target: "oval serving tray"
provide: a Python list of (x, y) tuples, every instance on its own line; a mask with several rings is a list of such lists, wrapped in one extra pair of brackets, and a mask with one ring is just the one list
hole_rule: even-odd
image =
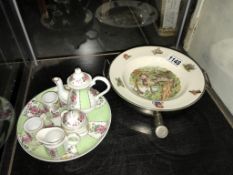
[[(57, 91), (56, 87), (45, 90), (29, 101), (22, 111), (19, 117), (17, 124), (17, 138), (19, 143), (25, 152), (26, 152), (33, 157), (40, 160), (50, 162), (63, 162), (73, 160), (81, 157), (88, 153), (94, 149), (99, 145), (106, 135), (109, 129), (111, 121), (111, 110), (109, 105), (106, 99), (102, 96), (103, 104), (102, 106), (96, 108), (87, 114), (89, 131), (87, 135), (81, 137), (80, 142), (76, 145), (77, 153), (68, 152), (64, 152), (62, 156), (54, 158), (49, 155), (46, 151), (45, 147), (34, 138), (30, 137), (24, 130), (24, 124), (27, 119), (31, 117), (42, 117), (44, 121), (44, 127), (60, 126), (61, 121), (59, 116), (51, 118), (43, 108), (43, 105), (40, 103), (41, 99), (41, 95), (47, 91)], [(60, 112), (67, 109), (65, 107), (61, 107)]]
[(117, 0), (119, 1), (111, 1), (104, 3), (97, 8), (95, 15), (99, 22), (115, 27), (128, 28), (132, 28), (140, 26), (145, 26), (149, 25), (153, 23), (157, 20), (158, 16), (158, 14), (155, 8), (149, 4), (145, 2), (137, 1), (121, 1)]
[[(129, 49), (116, 57), (110, 66), (109, 73), (110, 80), (114, 89), (118, 95), (128, 102), (140, 108), (155, 111), (171, 111), (185, 108), (197, 102), (203, 94), (205, 89), (205, 78), (199, 66), (194, 61), (184, 54), (168, 48), (155, 46), (146, 46)], [(166, 96), (165, 91), (169, 91), (169, 95), (175, 92), (174, 88), (178, 89), (174, 95), (163, 99)], [(171, 85), (164, 85), (169, 82), (172, 82)], [(137, 75), (138, 77), (134, 77), (131, 75)], [(157, 71), (157, 74), (153, 73)], [(171, 77), (177, 77), (175, 78), (169, 78)]]

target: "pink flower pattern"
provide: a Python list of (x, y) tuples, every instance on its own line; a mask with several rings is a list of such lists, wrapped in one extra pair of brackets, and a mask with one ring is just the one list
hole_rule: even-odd
[(77, 119), (81, 122), (83, 122), (84, 118), (85, 118), (84, 114), (80, 114), (79, 118)]
[(39, 113), (39, 111), (40, 111), (38, 107), (34, 106), (29, 106), (29, 111), (33, 114)]
[(50, 149), (52, 150), (49, 150), (49, 155), (50, 153), (51, 157), (54, 157), (52, 158), (56, 157), (56, 152), (58, 152), (54, 149)]
[(105, 126), (101, 125), (96, 125), (94, 131), (95, 129), (95, 132), (102, 134), (105, 132), (106, 128)]
[(5, 111), (0, 112), (0, 117), (1, 119), (5, 119), (12, 115), (12, 111), (9, 109), (8, 109)]
[(31, 142), (32, 141), (32, 137), (30, 135), (26, 134), (21, 137), (22, 143), (27, 144)]
[(0, 107), (1, 105), (0, 112), (0, 119), (4, 119), (2, 120), (12, 117), (13, 113), (13, 110), (11, 104), (8, 102), (3, 100), (3, 102), (0, 98)]
[(39, 102), (33, 100), (31, 101), (27, 104), (27, 105), (26, 109), (24, 113), (26, 115), (29, 117), (31, 117), (37, 115), (41, 115), (42, 113), (46, 113), (48, 112), (48, 108), (47, 110), (42, 104), (39, 104)]
[(88, 79), (89, 81), (89, 76), (87, 74), (83, 74), (85, 75), (82, 77), (83, 82), (87, 81)]
[(71, 96), (71, 101), (74, 105), (77, 101), (77, 97), (76, 93), (73, 92)]

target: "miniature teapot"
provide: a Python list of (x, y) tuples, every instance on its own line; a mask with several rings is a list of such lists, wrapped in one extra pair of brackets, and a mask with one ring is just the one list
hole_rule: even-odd
[[(80, 68), (76, 68), (73, 74), (68, 77), (67, 79), (67, 83), (68, 89), (64, 87), (62, 80), (58, 77), (53, 77), (53, 81), (57, 86), (58, 94), (60, 99), (62, 103), (69, 105), (70, 110), (71, 109), (78, 109), (86, 112), (91, 110), (95, 108), (98, 104), (101, 97), (107, 93), (110, 89), (110, 84), (108, 80), (104, 77), (100, 76), (96, 76), (96, 77), (92, 79), (92, 77), (88, 74), (84, 72), (82, 72)], [(98, 94), (96, 90), (92, 89), (91, 87), (96, 84), (96, 81), (100, 81), (104, 82), (107, 86), (105, 90)]]

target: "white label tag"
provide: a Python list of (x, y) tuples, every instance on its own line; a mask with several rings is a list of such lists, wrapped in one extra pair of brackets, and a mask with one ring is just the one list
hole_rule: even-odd
[(174, 56), (171, 56), (166, 59), (171, 63), (176, 66), (179, 66), (182, 62), (182, 60)]
[(167, 0), (163, 3), (167, 3), (165, 4), (164, 15), (163, 23), (162, 27), (165, 28), (176, 28), (177, 19), (180, 5), (181, 0)]

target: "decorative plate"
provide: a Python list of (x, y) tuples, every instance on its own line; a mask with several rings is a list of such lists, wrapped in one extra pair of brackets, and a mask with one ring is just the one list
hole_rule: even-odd
[(140, 26), (145, 26), (154, 23), (157, 19), (158, 15), (156, 9), (149, 4), (144, 2), (138, 1), (112, 1), (104, 3), (102, 5), (97, 8), (95, 15), (98, 20), (102, 23), (112, 26), (117, 27), (128, 28), (132, 28)]
[(139, 47), (127, 50), (116, 57), (110, 67), (109, 74), (110, 80), (115, 91), (124, 99), (128, 102), (138, 107), (154, 111), (171, 111), (185, 108), (195, 103), (203, 95), (205, 88), (205, 79), (199, 66), (191, 59), (185, 55), (172, 49), (154, 46), (146, 46), (144, 47)]
[(7, 140), (9, 136), (10, 135), (14, 125), (15, 117), (15, 112), (13, 107), (9, 101), (6, 98), (0, 97), (0, 149)]
[(29, 101), (22, 111), (18, 120), (17, 125), (17, 137), (18, 141), (23, 149), (30, 155), (35, 158), (43, 161), (52, 162), (61, 162), (68, 161), (79, 158), (79, 157), (83, 156), (91, 151), (99, 145), (106, 135), (109, 129), (111, 121), (111, 110), (107, 101), (103, 96), (103, 101), (102, 105), (87, 113), (88, 125), (88, 134), (84, 136), (81, 136), (80, 142), (76, 146), (77, 153), (66, 151), (59, 157), (54, 158), (47, 152), (43, 144), (39, 143), (36, 139), (25, 132), (24, 128), (24, 124), (26, 120), (32, 117), (40, 117), (43, 119), (44, 127), (45, 128), (56, 126), (61, 127), (61, 122), (60, 113), (67, 109), (65, 106), (60, 108), (58, 114), (51, 117), (50, 113), (42, 108), (44, 104), (40, 103), (42, 94), (48, 91), (54, 91), (58, 90), (54, 87), (42, 92), (35, 97)]

